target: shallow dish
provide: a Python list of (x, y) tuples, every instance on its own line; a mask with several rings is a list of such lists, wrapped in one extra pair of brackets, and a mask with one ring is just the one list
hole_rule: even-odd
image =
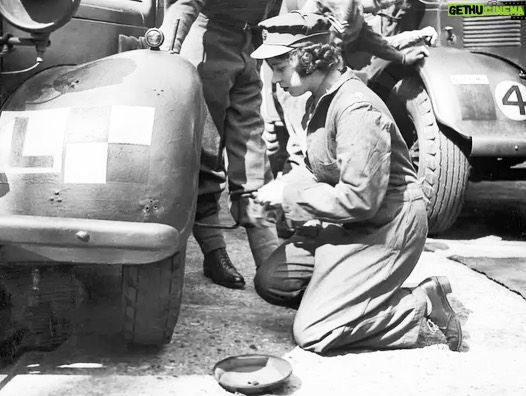
[(229, 357), (218, 362), (213, 369), (213, 374), (216, 379), (223, 388), (231, 392), (250, 393), (257, 393), (266, 391), (284, 382), (292, 374), (292, 367), (289, 362), (281, 358), (270, 355), (258, 354), (249, 354)]

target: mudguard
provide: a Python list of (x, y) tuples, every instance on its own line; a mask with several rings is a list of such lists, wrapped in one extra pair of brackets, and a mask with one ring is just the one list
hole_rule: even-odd
[(517, 156), (526, 157), (526, 81), (520, 77), (521, 69), (496, 57), (452, 48), (441, 47), (430, 49), (431, 54), (419, 68), (419, 73), (430, 97), (437, 120), (442, 124), (472, 139), (472, 156), (513, 157)]
[[(178, 55), (160, 51), (136, 50), (118, 54), (78, 66), (58, 66), (43, 71), (27, 80), (9, 99), (4, 106), (0, 118), (0, 242), (4, 255), (12, 261), (20, 252), (18, 248), (30, 253), (31, 260), (82, 262), (133, 264), (158, 261), (173, 254), (187, 240), (193, 226), (197, 192), (201, 135), (204, 119), (204, 100), (199, 77), (194, 67)], [(146, 227), (140, 223), (157, 224)], [(127, 238), (126, 223), (130, 227)]]

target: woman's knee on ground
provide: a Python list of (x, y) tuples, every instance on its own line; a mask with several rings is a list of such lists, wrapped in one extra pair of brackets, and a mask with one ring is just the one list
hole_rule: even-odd
[(314, 312), (303, 313), (301, 308), (300, 308), (293, 325), (293, 336), (296, 343), (299, 347), (310, 352), (321, 353), (326, 353), (340, 348), (344, 344), (348, 345), (347, 332), (347, 326), (340, 326), (334, 323), (329, 320), (325, 320)]
[(280, 252), (281, 248), (280, 246), (274, 253), (258, 268), (254, 280), (255, 289), (259, 296), (271, 304), (296, 308), (298, 307), (305, 288), (302, 281), (290, 278), (286, 270), (285, 255)]
[[(327, 335), (326, 326), (321, 322), (316, 323), (307, 316), (297, 314), (293, 326), (293, 336), (296, 343), (299, 347), (305, 350), (318, 353), (325, 352), (326, 344), (324, 341)], [(314, 319), (315, 315), (311, 315), (311, 318)]]

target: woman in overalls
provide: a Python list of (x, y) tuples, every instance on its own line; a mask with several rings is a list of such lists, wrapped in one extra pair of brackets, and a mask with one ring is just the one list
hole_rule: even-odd
[(282, 208), (288, 218), (297, 221), (315, 221), (318, 226), (305, 228), (279, 247), (257, 270), (255, 286), (259, 295), (272, 304), (298, 308), (293, 330), (296, 342), (304, 349), (320, 353), (343, 348), (366, 349), (408, 348), (417, 346), (421, 322), (427, 318), (436, 324), (445, 335), (450, 349), (459, 351), (462, 341), (461, 325), (446, 296), (452, 289), (446, 277), (429, 277), (412, 289), (401, 287), (417, 263), (425, 244), (427, 233), (426, 204), (404, 141), (387, 107), (350, 69), (343, 67), (337, 47), (329, 43), (327, 19), (317, 15), (294, 12), (262, 21), (264, 43), (252, 53), (252, 57), (265, 60), (273, 70), (273, 80), (294, 97), (311, 92), (303, 122), (307, 135), (305, 164), (258, 190), (256, 201), (262, 205)]

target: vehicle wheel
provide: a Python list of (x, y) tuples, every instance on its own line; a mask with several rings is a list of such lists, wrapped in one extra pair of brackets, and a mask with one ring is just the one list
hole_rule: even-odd
[(127, 342), (138, 345), (162, 345), (170, 342), (179, 315), (182, 296), (186, 250), (186, 245), (184, 248), (173, 256), (155, 263), (140, 265), (124, 265), (122, 279), (123, 334)]
[(457, 135), (437, 123), (429, 96), (419, 78), (411, 77), (399, 81), (395, 86), (388, 102), (394, 117), (404, 136), (408, 145), (412, 161), (418, 173), (419, 178), (423, 178), (423, 190), (429, 201), (428, 206), (429, 234), (438, 234), (450, 228), (456, 220), (462, 208), (469, 175), (470, 166), (466, 148), (467, 142)]

